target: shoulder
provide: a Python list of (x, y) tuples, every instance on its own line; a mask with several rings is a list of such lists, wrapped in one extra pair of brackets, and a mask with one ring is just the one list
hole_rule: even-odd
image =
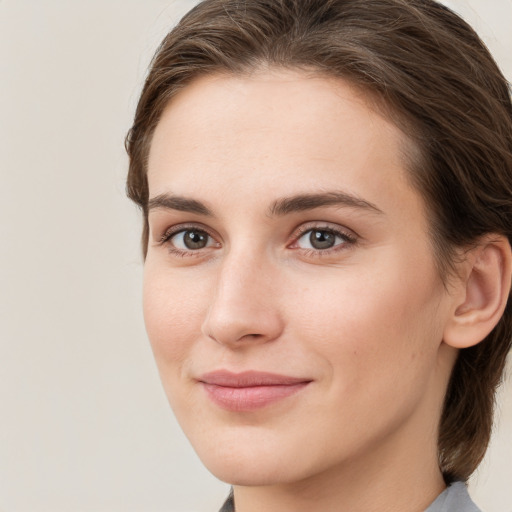
[(482, 512), (474, 503), (469, 496), (466, 484), (462, 482), (453, 482), (446, 490), (442, 492), (434, 502), (427, 508), (425, 512)]
[(234, 505), (233, 492), (232, 488), (228, 497), (219, 511), (220, 512), (235, 512)]

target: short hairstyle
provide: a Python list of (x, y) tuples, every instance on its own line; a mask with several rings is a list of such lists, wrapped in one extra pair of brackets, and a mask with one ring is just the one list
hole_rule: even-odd
[[(430, 0), (205, 0), (192, 9), (165, 38), (154, 56), (137, 108), (133, 125), (125, 140), (130, 160), (127, 187), (128, 196), (141, 207), (144, 216), (143, 253), (147, 252), (148, 236), (147, 208), (148, 204), (147, 162), (153, 132), (164, 109), (175, 94), (197, 77), (215, 73), (242, 75), (267, 67), (297, 69), (343, 79), (376, 99), (387, 116), (412, 139), (415, 155), (407, 159), (408, 177), (425, 201), (434, 255), (443, 280), (452, 273), (455, 250), (469, 247), (488, 233), (501, 234), (512, 240), (512, 109), (509, 85), (483, 43), (469, 25), (445, 6)], [(498, 325), (480, 344), (460, 350), (449, 383), (439, 427), (438, 444), (439, 465), (446, 482), (467, 479), (484, 456), (491, 434), (496, 390), (501, 380), (512, 337), (512, 309), (510, 300)]]

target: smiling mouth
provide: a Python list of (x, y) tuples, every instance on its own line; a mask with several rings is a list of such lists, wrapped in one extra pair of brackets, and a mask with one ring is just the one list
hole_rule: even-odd
[(241, 373), (234, 373), (224, 370), (207, 373), (198, 379), (212, 402), (223, 409), (234, 412), (250, 412), (267, 406), (291, 396), (305, 388), (313, 380), (263, 372), (249, 371)]

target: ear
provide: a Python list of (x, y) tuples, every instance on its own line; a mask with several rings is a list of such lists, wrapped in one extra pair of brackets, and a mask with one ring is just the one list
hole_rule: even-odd
[(499, 235), (489, 235), (484, 238), (479, 245), (468, 252), (462, 265), (462, 276), (455, 286), (453, 310), (445, 326), (443, 341), (454, 348), (465, 348), (478, 344), (490, 333), (497, 324), (503, 313), (509, 296), (511, 285), (511, 277), (512, 257), (510, 245), (506, 237)]

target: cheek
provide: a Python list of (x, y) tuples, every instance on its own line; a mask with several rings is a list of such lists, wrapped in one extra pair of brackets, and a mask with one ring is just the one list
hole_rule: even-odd
[(394, 385), (399, 378), (407, 385), (415, 379), (425, 378), (428, 371), (435, 363), (436, 352), (443, 335), (437, 312), (442, 290), (434, 269), (428, 271), (430, 261), (425, 264), (423, 276), (418, 276), (412, 265), (392, 255), (388, 259), (382, 258), (382, 265), (364, 266), (364, 272), (358, 272), (356, 268), (339, 271), (338, 278), (308, 286), (302, 302), (295, 306), (300, 315), (296, 318), (303, 340), (307, 340), (313, 350), (329, 364), (333, 379), (339, 379), (339, 385), (347, 388), (380, 381)]
[(143, 304), (144, 319), (149, 339), (158, 365), (162, 372), (162, 366), (168, 367), (182, 364), (199, 333), (204, 309), (206, 307), (205, 294), (196, 280), (181, 279), (171, 272), (160, 269), (156, 271), (150, 265), (146, 265), (144, 273)]

